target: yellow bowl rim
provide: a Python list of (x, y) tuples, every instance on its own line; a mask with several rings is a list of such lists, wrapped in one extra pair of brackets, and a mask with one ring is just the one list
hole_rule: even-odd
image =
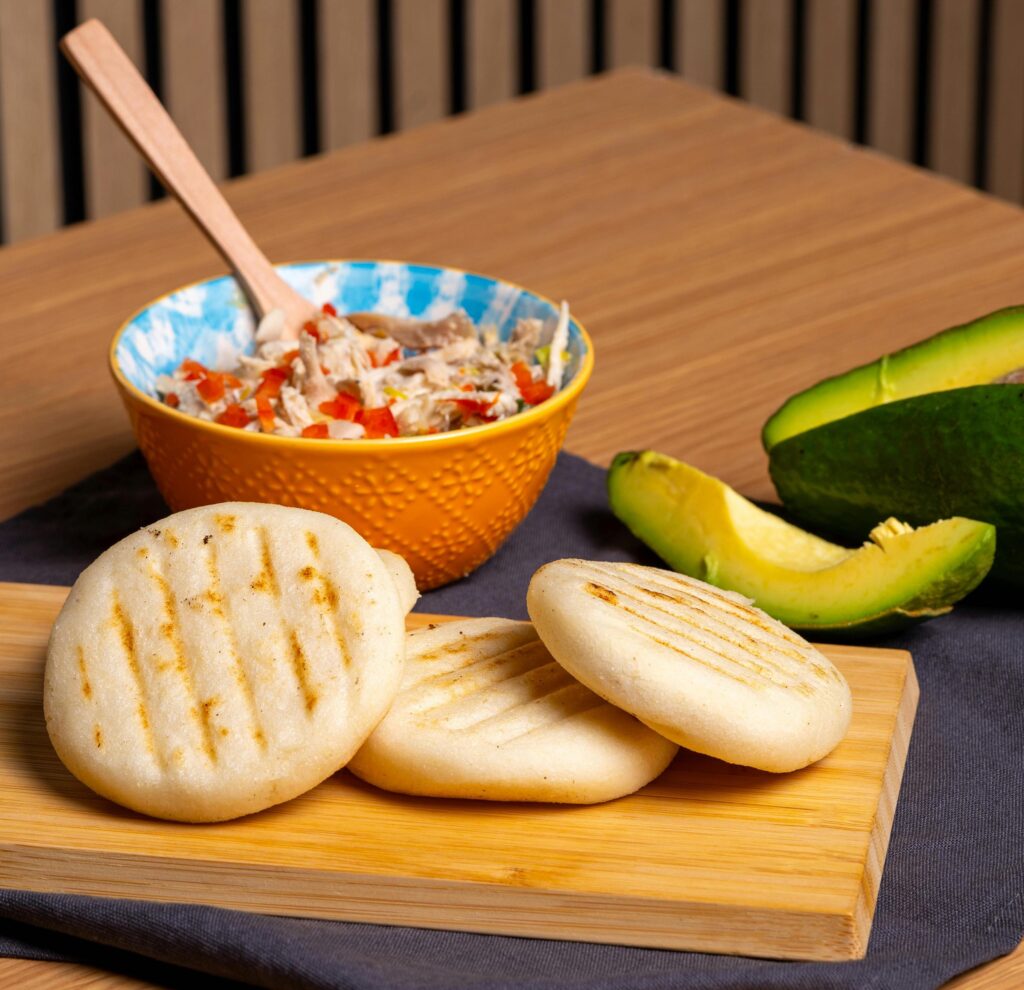
[[(190, 416), (172, 408), (143, 392), (126, 378), (120, 368), (116, 356), (117, 345), (127, 328), (140, 314), (173, 294), (225, 276), (232, 276), (231, 271), (186, 283), (148, 301), (126, 318), (115, 333), (108, 351), (109, 366), (116, 382), (126, 393), (158, 413), (213, 433), (238, 438), (245, 442), (297, 445), (304, 450), (374, 450), (391, 449), (396, 446), (429, 445), (441, 446), (459, 442), (460, 438), (511, 431), (551, 417), (576, 400), (589, 379), (594, 365), (594, 351), (592, 339), (583, 324), (573, 316), (585, 346), (580, 366), (568, 385), (546, 401), (498, 422), (430, 435), (365, 439), (316, 439), (251, 432)], [(367, 258), (311, 259), (275, 263), (275, 267), (316, 263), (329, 264), (363, 263), (417, 265), (456, 272), (503, 283), (544, 301), (557, 310), (559, 305), (548, 297), (511, 281), (471, 270), (421, 262)]]

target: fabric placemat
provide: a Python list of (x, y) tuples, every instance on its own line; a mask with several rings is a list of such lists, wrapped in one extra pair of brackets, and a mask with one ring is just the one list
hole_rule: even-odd
[[(912, 650), (921, 687), (920, 701), (867, 958), (847, 963), (794, 963), (633, 948), (254, 915), (204, 907), (0, 891), (0, 955), (83, 961), (125, 970), (163, 985), (232, 985), (210, 976), (268, 987), (349, 988), (356, 990), (703, 990), (865, 990), (869, 988), (935, 989), (953, 976), (1013, 949), (1024, 935), (1024, 758), (1024, 619), (1004, 603), (976, 599), (953, 614), (877, 644)], [(525, 617), (524, 597), (530, 575), (541, 563), (566, 556), (654, 563), (654, 558), (608, 513), (602, 470), (564, 453), (534, 510), (494, 558), (469, 578), (424, 596), (417, 608), (428, 612)], [(83, 567), (113, 542), (168, 511), (136, 454), (47, 503), (0, 525), (0, 580), (71, 584)]]

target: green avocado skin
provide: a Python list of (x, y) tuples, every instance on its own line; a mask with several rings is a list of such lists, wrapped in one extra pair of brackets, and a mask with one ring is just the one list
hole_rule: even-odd
[(983, 384), (1024, 365), (1024, 305), (997, 311), (965, 324), (949, 328), (921, 341), (869, 363), (824, 380), (788, 399), (764, 424), (761, 442), (768, 453), (778, 443), (824, 424), (882, 404), (950, 388), (953, 383), (966, 387)]
[(842, 539), (858, 539), (876, 522), (891, 515), (917, 526), (952, 516), (963, 516), (995, 524), (998, 537), (993, 575), (999, 582), (1024, 589), (1024, 386), (1003, 384), (977, 386), (932, 393), (878, 406), (798, 434), (771, 447), (770, 472), (777, 491), (788, 511), (803, 524)]

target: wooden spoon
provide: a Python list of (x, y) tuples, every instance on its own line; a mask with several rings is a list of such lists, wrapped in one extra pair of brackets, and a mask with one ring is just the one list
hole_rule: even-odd
[(228, 264), (247, 295), (259, 318), (276, 308), (285, 311), (285, 338), (296, 339), (303, 324), (317, 314), (317, 308), (287, 285), (253, 241), (134, 64), (102, 23), (92, 18), (63, 36), (61, 49), (84, 82), (93, 90), (108, 112), (135, 146), (167, 190), (174, 196)]

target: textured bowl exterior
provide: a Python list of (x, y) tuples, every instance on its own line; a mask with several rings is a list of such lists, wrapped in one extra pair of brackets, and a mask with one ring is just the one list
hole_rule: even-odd
[[(423, 591), (463, 577), (489, 558), (532, 507), (548, 478), (592, 366), (592, 350), (583, 328), (573, 325), (571, 381), (560, 393), (538, 406), (502, 422), (436, 436), (362, 441), (326, 441), (265, 436), (201, 421), (175, 411), (147, 393), (139, 353), (150, 359), (146, 335), (157, 338), (170, 355), (152, 361), (151, 375), (172, 369), (184, 355), (177, 346), (183, 336), (215, 367), (230, 367), (236, 356), (225, 358), (221, 341), (205, 344), (154, 317), (153, 309), (195, 289), (190, 287), (152, 303), (123, 326), (110, 349), (112, 370), (138, 442), (160, 491), (173, 511), (230, 500), (268, 502), (324, 511), (349, 523), (373, 545), (393, 550), (407, 559)], [(512, 286), (522, 297), (505, 318), (506, 332), (523, 300), (554, 312), (554, 303)], [(186, 327), (205, 318), (201, 298), (188, 307)], [(245, 332), (232, 317), (229, 333), (245, 349)], [(226, 318), (219, 307), (209, 324), (224, 327)], [(366, 308), (335, 294), (343, 309)], [(126, 355), (124, 337), (135, 328), (137, 337)], [(404, 313), (393, 300), (386, 311)], [(179, 314), (182, 306), (174, 302), (168, 312)]]

